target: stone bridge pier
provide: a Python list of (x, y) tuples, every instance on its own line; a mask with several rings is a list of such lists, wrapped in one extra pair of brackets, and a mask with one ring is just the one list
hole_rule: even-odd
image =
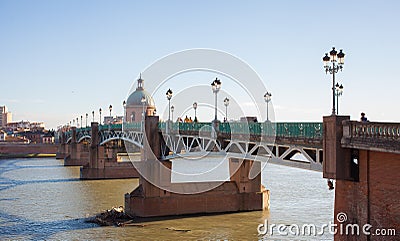
[(78, 143), (77, 136), (77, 132), (76, 127), (72, 127), (72, 131), (71, 140), (69, 144), (65, 144), (64, 151), (66, 151), (66, 154), (64, 154), (64, 166), (80, 166), (85, 165), (89, 162), (89, 158), (88, 147), (87, 143)]
[[(269, 208), (269, 192), (262, 187), (261, 182), (261, 163), (248, 160), (230, 159), (229, 166), (231, 177), (229, 181), (222, 182), (216, 185), (216, 182), (171, 183), (171, 170), (172, 162), (161, 158), (161, 147), (163, 139), (161, 134), (158, 130), (158, 116), (146, 116), (144, 146), (142, 153), (142, 159), (137, 165), (140, 174), (138, 187), (130, 193), (125, 194), (125, 209), (128, 214), (137, 217), (151, 217), (194, 214), (217, 213), (261, 210)], [(208, 190), (200, 192), (198, 190)]]
[(400, 177), (400, 123), (387, 123), (350, 121), (350, 116), (329, 116), (324, 118), (324, 178), (335, 179), (335, 197), (334, 218), (337, 229), (334, 239), (340, 241), (379, 240), (400, 240)]
[(66, 142), (66, 136), (64, 132), (61, 132), (60, 135), (59, 145), (58, 146), (56, 155), (56, 159), (65, 159), (65, 158), (69, 153), (68, 146)]
[(80, 179), (102, 179), (125, 178), (133, 178), (138, 177), (138, 174), (132, 163), (130, 161), (124, 162), (119, 162), (117, 159), (117, 154), (123, 152), (127, 151), (121, 147), (121, 141), (119, 140), (101, 145), (99, 135), (92, 133), (99, 133), (99, 126), (97, 122), (91, 122), (91, 140), (90, 145), (88, 149), (88, 158), (86, 164), (83, 165), (80, 170)]

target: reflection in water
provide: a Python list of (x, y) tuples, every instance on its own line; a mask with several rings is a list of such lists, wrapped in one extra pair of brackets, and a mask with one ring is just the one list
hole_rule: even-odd
[[(257, 226), (268, 217), (269, 223), (284, 224), (296, 224), (313, 223), (318, 226), (332, 221), (333, 209), (333, 192), (328, 191), (321, 173), (268, 164), (263, 171), (263, 183), (271, 192), (271, 210), (217, 215), (192, 217), (146, 222), (144, 227), (99, 227), (93, 224), (85, 223), (84, 218), (114, 206), (123, 205), (124, 201), (123, 195), (133, 190), (138, 184), (138, 179), (79, 181), (79, 167), (64, 167), (61, 161), (50, 158), (40, 159), (20, 159), (0, 160), (0, 239), (76, 239), (80, 240), (107, 239), (131, 239), (142, 240), (155, 239), (159, 240), (166, 239), (243, 239), (290, 240), (294, 237), (262, 237), (257, 235)], [(323, 236), (312, 237), (316, 239), (333, 240), (332, 236), (328, 232)], [(189, 229), (191, 232), (178, 232), (173, 229)], [(297, 237), (308, 241), (311, 237)]]

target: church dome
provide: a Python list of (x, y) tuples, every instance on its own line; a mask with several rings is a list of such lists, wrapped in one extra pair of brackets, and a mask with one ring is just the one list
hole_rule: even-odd
[(143, 88), (144, 81), (141, 77), (137, 80), (138, 84), (138, 85), (136, 89), (128, 98), (126, 104), (128, 106), (142, 106), (142, 98), (144, 97), (146, 99), (145, 106), (148, 106), (155, 107), (154, 100), (150, 94)]

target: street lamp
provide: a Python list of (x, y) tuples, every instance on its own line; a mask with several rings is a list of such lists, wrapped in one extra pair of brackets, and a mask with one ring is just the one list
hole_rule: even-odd
[(166, 91), (166, 94), (169, 104), (168, 110), (169, 109), (168, 121), (170, 121), (170, 110), (171, 106), (170, 105), (170, 101), (173, 95), (173, 93), (171, 89), (168, 89), (167, 93)]
[(124, 110), (123, 116), (125, 117), (125, 121), (127, 121), (126, 108), (126, 102), (124, 99), (123, 104), (123, 110), (124, 108), (123, 112)]
[(99, 119), (99, 123), (101, 126), (101, 118), (102, 110), (103, 109), (99, 108), (99, 117), (100, 115)]
[(226, 97), (224, 100), (224, 104), (226, 108), (226, 114), (225, 119), (227, 123), (228, 120), (228, 114), (227, 116), (228, 112), (229, 100), (230, 102), (229, 98)]
[(145, 96), (142, 96), (141, 100), (142, 106), (142, 115), (141, 128), (141, 132), (145, 131), (144, 130), (144, 126), (145, 110), (145, 106), (146, 100)]
[(214, 122), (218, 121), (217, 120), (217, 94), (219, 91), (221, 87), (221, 82), (217, 77), (211, 84), (213, 93), (215, 94), (215, 113)]
[(173, 95), (173, 93), (171, 89), (167, 89), (169, 90), (166, 93), (166, 94), (168, 101), (168, 121), (166, 126), (167, 130), (166, 128), (167, 135), (169, 132), (169, 126), (170, 118), (171, 110), (170, 101)]
[(195, 115), (194, 122), (198, 122), (197, 117), (197, 109), (198, 105), (197, 102), (194, 102), (193, 104), (193, 108), (195, 112)]
[[(340, 70), (342, 71), (344, 63), (344, 59), (345, 53), (344, 55), (342, 48), (338, 54), (334, 46), (331, 51), (329, 53), (330, 57), (329, 57), (327, 52), (323, 58), (323, 61), (326, 74), (329, 72), (333, 77), (332, 92), (333, 104), (332, 111), (332, 115), (336, 115), (335, 104), (335, 74)], [(329, 63), (330, 61), (331, 65)]]
[(76, 119), (76, 123), (77, 129), (79, 126), (78, 118), (79, 120), (78, 116)]
[(171, 117), (172, 121), (173, 123), (174, 118), (173, 114), (174, 110), (174, 106), (172, 104), (171, 109), (171, 113), (172, 119)]
[(81, 116), (81, 124), (80, 125), (82, 129), (83, 124), (82, 126), (82, 122), (83, 116), (81, 114), (80, 118)]
[(88, 127), (88, 113), (86, 113), (86, 127)]
[(92, 111), (92, 122), (94, 122), (94, 116), (95, 112), (93, 111)]
[(268, 123), (269, 119), (269, 103), (271, 100), (272, 94), (270, 92), (266, 92), (264, 95), (264, 99), (267, 105), (267, 120), (266, 120)]
[(336, 94), (335, 92), (336, 98), (336, 105), (337, 113), (339, 116), (339, 95), (340, 97), (343, 93), (343, 86), (341, 83), (340, 86), (338, 82), (335, 86), (335, 88)]

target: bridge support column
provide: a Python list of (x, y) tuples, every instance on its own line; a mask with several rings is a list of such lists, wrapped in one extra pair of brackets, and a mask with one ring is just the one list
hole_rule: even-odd
[(67, 146), (66, 141), (65, 134), (63, 132), (59, 135), (61, 135), (60, 142), (57, 151), (56, 155), (56, 159), (63, 159), (67, 156), (68, 152), (68, 144)]
[[(366, 123), (354, 122), (354, 126), (350, 125), (349, 116), (330, 116), (324, 118), (324, 178), (336, 179), (335, 186), (335, 196), (334, 219), (337, 226), (334, 238), (337, 241), (400, 240), (400, 204), (399, 200), (400, 190), (399, 182), (400, 162), (400, 141), (371, 134), (377, 130), (393, 126), (393, 122), (387, 125), (376, 123)], [(359, 227), (359, 234), (356, 233), (355, 226)], [(370, 232), (370, 235), (366, 235), (365, 231)]]
[(77, 140), (77, 132), (76, 127), (72, 127), (71, 143), (68, 146), (68, 155), (67, 153), (64, 159), (64, 166), (82, 166), (87, 164), (88, 162), (88, 157), (87, 150), (85, 150), (82, 143), (78, 143)]
[(99, 132), (99, 126), (97, 122), (91, 122), (91, 143), (89, 149), (89, 160), (88, 165), (82, 166), (80, 170), (80, 179), (104, 179), (127, 178), (134, 178), (139, 176), (136, 170), (133, 166), (131, 162), (117, 162), (117, 155), (119, 148), (112, 148), (108, 149), (108, 154), (104, 145), (100, 145)]
[[(248, 160), (242, 160), (234, 159), (230, 160), (230, 165), (231, 179), (218, 185), (214, 182), (171, 183), (171, 170), (172, 166), (170, 161), (164, 161), (160, 160), (162, 138), (157, 128), (158, 117), (146, 117), (145, 131), (148, 138), (144, 142), (143, 160), (137, 164), (141, 175), (138, 187), (130, 193), (125, 194), (125, 211), (132, 216), (139, 217), (150, 217), (193, 214), (206, 213), (217, 213), (262, 210), (269, 207), (269, 192), (261, 187), (261, 163)], [(208, 190), (200, 193), (199, 194), (198, 190)], [(184, 193), (195, 193), (193, 194), (182, 194)], [(217, 186), (211, 189), (206, 188)]]

